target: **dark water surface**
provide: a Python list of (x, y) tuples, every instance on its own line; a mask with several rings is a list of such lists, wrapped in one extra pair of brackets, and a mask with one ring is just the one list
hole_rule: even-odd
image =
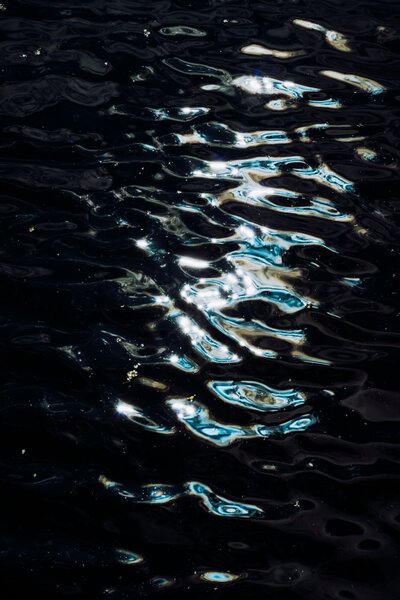
[(400, 353), (399, 256), (400, 5), (399, 1), (141, 0), (15, 0), (0, 4), (1, 48), (1, 322), (1, 586), (3, 598), (210, 598), (288, 600), (391, 600), (399, 597), (399, 364)]

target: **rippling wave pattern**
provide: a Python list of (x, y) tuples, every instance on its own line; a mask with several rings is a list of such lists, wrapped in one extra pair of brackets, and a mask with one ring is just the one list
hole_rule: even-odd
[(2, 90), (0, 95), (1, 145), (1, 342), (2, 364), (1, 423), (2, 549), (0, 553), (4, 598), (22, 598), (29, 592), (42, 598), (181, 598), (375, 600), (398, 598), (400, 504), (398, 492), (400, 398), (397, 373), (400, 355), (399, 268), (399, 104), (400, 4), (394, 1), (146, 0), (15, 0), (0, 4)]

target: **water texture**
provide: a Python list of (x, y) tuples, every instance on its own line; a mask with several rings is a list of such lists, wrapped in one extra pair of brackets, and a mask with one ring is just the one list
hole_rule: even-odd
[(0, 478), (2, 499), (0, 564), (2, 597), (81, 598), (210, 598), (288, 600), (394, 600), (399, 595), (399, 439), (400, 399), (398, 377), (400, 350), (399, 255), (400, 5), (397, 1), (167, 0), (17, 0), (0, 4), (1, 248), (0, 260), (1, 436)]

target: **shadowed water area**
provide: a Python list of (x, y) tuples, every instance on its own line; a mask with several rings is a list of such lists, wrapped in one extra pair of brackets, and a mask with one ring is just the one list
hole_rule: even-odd
[(0, 101), (1, 153), (0, 336), (1, 364), (0, 479), (2, 500), (0, 565), (2, 597), (141, 599), (396, 600), (399, 593), (399, 439), (400, 399), (398, 377), (400, 352), (399, 255), (400, 5), (397, 1), (226, 0), (18, 0), (0, 3)]

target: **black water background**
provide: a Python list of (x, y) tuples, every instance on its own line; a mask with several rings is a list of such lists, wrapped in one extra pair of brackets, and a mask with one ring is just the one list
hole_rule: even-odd
[[(399, 518), (398, 487), (399, 243), (398, 173), (400, 6), (397, 2), (216, 2), (139, 2), (116, 0), (109, 2), (9, 2), (1, 15), (1, 206), (1, 436), (2, 547), (0, 557), (4, 598), (20, 598), (26, 592), (44, 597), (177, 598), (181, 597), (371, 599), (396, 598)], [(307, 328), (309, 350), (331, 357), (332, 367), (305, 364), (286, 355), (275, 361), (246, 356), (238, 366), (206, 364), (199, 374), (182, 373), (170, 365), (143, 363), (139, 374), (167, 383), (168, 395), (126, 379), (126, 372), (140, 360), (129, 360), (116, 347), (102, 343), (104, 330), (150, 347), (182, 344), (161, 306), (129, 309), (115, 281), (130, 269), (144, 271), (174, 298), (185, 277), (172, 258), (185, 252), (184, 239), (192, 230), (218, 238), (218, 228), (185, 214), (175, 237), (148, 216), (155, 207), (144, 198), (134, 203), (113, 193), (125, 186), (157, 186), (172, 196), (178, 188), (189, 194), (205, 190), (204, 180), (183, 181), (162, 172), (167, 160), (174, 155), (179, 173), (181, 153), (213, 161), (261, 155), (260, 148), (249, 151), (209, 147), (162, 149), (156, 160), (145, 160), (140, 152), (123, 148), (131, 140), (154, 145), (154, 136), (188, 132), (188, 123), (147, 119), (144, 107), (209, 106), (214, 120), (242, 129), (291, 129), (320, 120), (354, 125), (378, 154), (379, 163), (360, 161), (353, 152), (357, 144), (314, 143), (276, 150), (278, 154), (322, 154), (329, 166), (356, 184), (356, 196), (337, 199), (366, 233), (357, 235), (349, 225), (295, 216), (292, 223), (277, 213), (248, 208), (247, 216), (277, 229), (289, 228), (323, 237), (339, 254), (312, 247), (294, 247), (286, 260), (307, 270), (307, 288), (313, 288), (322, 307), (295, 317), (294, 325)], [(242, 442), (227, 449), (215, 448), (182, 431), (172, 436), (156, 436), (115, 415), (115, 397), (136, 398), (165, 421), (164, 396), (196, 395), (210, 403), (222, 422), (235, 420), (206, 391), (205, 382), (211, 379), (255, 378), (277, 387), (288, 382), (306, 391), (318, 423), (306, 431), (280, 439)], [(225, 69), (234, 74), (259, 73), (318, 87), (342, 99), (343, 109), (328, 113), (309, 108), (281, 113), (264, 112), (252, 97), (200, 91), (200, 85), (215, 82), (208, 77), (190, 77), (173, 71), (161, 61), (173, 57)], [(126, 485), (201, 480), (224, 496), (262, 505), (267, 517), (258, 521), (221, 519), (208, 514), (190, 497), (162, 506), (131, 505), (108, 493), (98, 482), (101, 474)], [(321, 68), (349, 72), (378, 81), (389, 90), (376, 98), (318, 75)], [(307, 19), (347, 34), (354, 51), (345, 55), (328, 46), (319, 33), (290, 26), (292, 18)], [(243, 44), (276, 42), (280, 49), (296, 47), (307, 51), (300, 58), (284, 61), (239, 55)], [(195, 574), (207, 570), (242, 574), (242, 579), (226, 586), (206, 583)], [(131, 241), (151, 234), (166, 255), (152, 261)], [(180, 24), (205, 30), (207, 37), (164, 37), (159, 29)], [(121, 565), (114, 556), (119, 547), (144, 556), (140, 565)], [(345, 291), (338, 277), (362, 277), (362, 285)], [(110, 117), (109, 107), (121, 105), (127, 114)], [(173, 579), (173, 586), (158, 589), (158, 577)], [(259, 468), (264, 461), (278, 466), (276, 473)], [(212, 246), (205, 245), (200, 256), (214, 258)], [(153, 339), (146, 325), (158, 324)], [(342, 318), (339, 324), (329, 316), (333, 311)], [(143, 80), (132, 83), (131, 77), (143, 73)], [(312, 262), (322, 265), (321, 271), (313, 271)], [(219, 185), (206, 182), (210, 191)]]

